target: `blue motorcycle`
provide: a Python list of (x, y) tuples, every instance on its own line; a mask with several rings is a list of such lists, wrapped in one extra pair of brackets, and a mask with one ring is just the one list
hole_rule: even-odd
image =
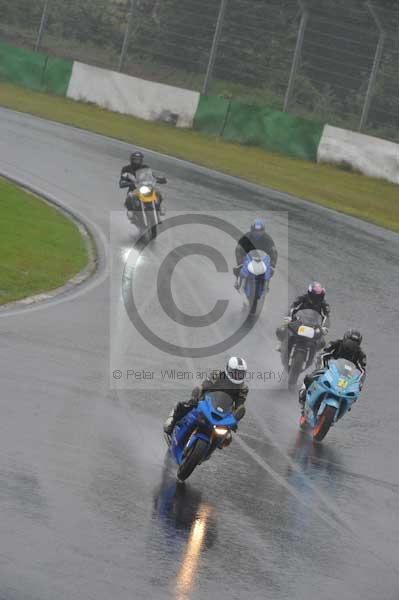
[(240, 279), (244, 282), (242, 287), (249, 309), (249, 314), (255, 315), (258, 307), (264, 299), (269, 289), (269, 282), (273, 273), (273, 269), (271, 265), (270, 257), (264, 252), (259, 250), (252, 250), (245, 258), (240, 274)]
[(322, 441), (328, 432), (331, 426), (344, 416), (351, 409), (354, 402), (358, 399), (361, 388), (361, 373), (352, 362), (344, 359), (330, 361), (328, 368), (309, 386), (307, 391), (304, 412), (300, 419), (300, 427), (304, 429), (311, 426), (313, 440)]
[[(177, 478), (181, 481), (186, 480), (198, 465), (209, 459), (216, 448), (223, 448), (227, 436), (231, 436), (231, 431), (237, 430), (237, 419), (240, 409), (234, 412), (233, 401), (229, 395), (221, 391), (207, 393), (199, 402), (197, 407), (192, 410), (177, 423), (171, 436), (166, 435), (166, 440), (170, 448), (171, 453), (178, 466)], [(242, 416), (244, 410), (242, 406)]]

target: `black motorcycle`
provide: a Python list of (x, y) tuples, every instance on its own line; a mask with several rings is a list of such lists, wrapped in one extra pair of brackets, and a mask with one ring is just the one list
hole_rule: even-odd
[(287, 323), (287, 328), (281, 348), (281, 356), (283, 365), (288, 374), (288, 385), (290, 389), (296, 386), (299, 375), (311, 366), (314, 360), (316, 353), (325, 346), (324, 336), (327, 332), (326, 328), (322, 326), (323, 318), (318, 312), (311, 309), (304, 309), (296, 313), (295, 319)]

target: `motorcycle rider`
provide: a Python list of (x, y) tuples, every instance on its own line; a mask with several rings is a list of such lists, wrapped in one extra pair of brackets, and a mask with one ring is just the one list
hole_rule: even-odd
[(254, 250), (260, 250), (269, 255), (273, 273), (277, 263), (278, 255), (277, 249), (271, 236), (266, 233), (264, 222), (258, 217), (252, 224), (249, 232), (243, 235), (238, 242), (235, 250), (235, 254), (237, 265), (233, 270), (234, 274), (237, 279), (235, 286), (237, 290), (240, 289), (242, 281), (240, 275), (244, 260), (248, 253)]
[[(126, 187), (126, 182), (129, 181), (129, 190), (124, 205), (127, 210), (128, 211), (133, 213), (133, 218), (134, 220), (135, 212), (140, 209), (140, 203), (133, 193), (136, 188), (136, 181), (135, 179), (137, 171), (141, 169), (150, 168), (148, 165), (144, 164), (144, 157), (143, 153), (139, 151), (135, 151), (130, 156), (130, 163), (122, 168), (119, 183), (120, 188)], [(161, 193), (157, 190), (159, 201), (159, 211), (162, 216), (165, 214), (162, 204), (163, 199)], [(164, 182), (164, 178), (154, 178), (160, 183)]]
[(306, 398), (306, 391), (314, 380), (322, 374), (328, 368), (329, 360), (342, 358), (352, 362), (361, 373), (361, 381), (360, 388), (362, 387), (366, 376), (366, 371), (367, 357), (361, 347), (362, 339), (361, 333), (355, 329), (349, 329), (344, 334), (343, 338), (330, 342), (318, 359), (319, 368), (309, 375), (305, 375), (304, 382), (299, 391), (299, 402), (303, 408)]
[[(191, 397), (188, 402), (178, 402), (166, 420), (163, 427), (164, 431), (167, 435), (172, 435), (175, 424), (193, 409), (197, 407), (199, 402), (206, 393), (214, 391), (222, 391), (228, 394), (232, 398), (235, 410), (244, 405), (248, 394), (249, 389), (245, 382), (247, 371), (247, 365), (245, 360), (239, 357), (230, 357), (224, 370), (213, 370), (209, 376), (202, 382), (201, 386), (193, 389)], [(224, 445), (228, 445), (231, 441), (231, 434), (225, 441)], [(241, 420), (245, 413), (245, 406), (244, 412), (237, 420)]]
[[(309, 284), (307, 293), (297, 297), (291, 305), (287, 322), (288, 323), (276, 329), (276, 335), (280, 342), (276, 350), (281, 352), (281, 344), (287, 333), (287, 325), (290, 321), (294, 320), (298, 311), (306, 309), (312, 309), (319, 313), (322, 317), (322, 326), (324, 335), (326, 335), (328, 331), (326, 325), (328, 325), (330, 310), (330, 306), (325, 300), (325, 290), (319, 282), (314, 281)], [(324, 344), (323, 338), (321, 338), (321, 343)]]

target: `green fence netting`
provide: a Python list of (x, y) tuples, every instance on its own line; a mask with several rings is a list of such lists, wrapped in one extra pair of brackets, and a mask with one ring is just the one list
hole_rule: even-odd
[(266, 150), (313, 161), (317, 161), (317, 151), (323, 131), (324, 125), (315, 121), (311, 121), (286, 113), (276, 111), (266, 107), (253, 106), (216, 97), (206, 96), (201, 96), (199, 106), (194, 121), (195, 128), (209, 134), (218, 135), (227, 141), (237, 142), (241, 144), (259, 146)]
[(0, 80), (6, 81), (38, 91), (49, 92), (58, 95), (66, 95), (66, 94), (72, 71), (73, 62), (68, 60), (54, 58), (38, 53), (32, 52), (0, 42)]

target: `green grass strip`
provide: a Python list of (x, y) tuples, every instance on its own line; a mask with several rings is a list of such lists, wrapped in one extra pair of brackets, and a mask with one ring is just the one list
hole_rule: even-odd
[(137, 145), (184, 159), (282, 191), (399, 232), (399, 187), (379, 179), (368, 178), (358, 174), (346, 172), (327, 165), (321, 165), (264, 151), (258, 148), (240, 146), (193, 131), (176, 129), (169, 125), (149, 122), (132, 117), (113, 113), (95, 106), (34, 92), (5, 83), (0, 85), (0, 105), (130, 142), (132, 146)]
[(76, 226), (58, 210), (0, 177), (0, 305), (5, 303), (54, 289), (62, 285), (86, 266), (88, 259), (86, 245)]

